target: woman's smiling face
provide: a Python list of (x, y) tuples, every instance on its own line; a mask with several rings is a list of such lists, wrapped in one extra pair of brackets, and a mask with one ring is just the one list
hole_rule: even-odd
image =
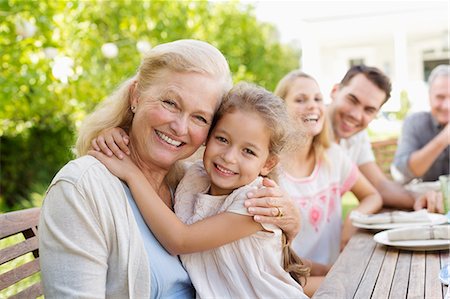
[(298, 77), (290, 84), (289, 89), (284, 99), (285, 100), (287, 109), (294, 122), (299, 125), (302, 132), (306, 133), (308, 137), (313, 137), (319, 134), (323, 129), (325, 114), (325, 106), (323, 102), (323, 97), (315, 80), (305, 77)]
[(130, 135), (131, 146), (137, 156), (137, 160), (152, 166), (168, 169), (177, 161), (188, 157), (194, 153), (206, 139), (214, 114), (219, 104), (222, 95), (223, 89), (216, 79), (210, 76), (193, 72), (183, 73), (165, 71), (162, 76), (143, 93), (134, 92), (131, 98), (131, 105), (136, 107)]

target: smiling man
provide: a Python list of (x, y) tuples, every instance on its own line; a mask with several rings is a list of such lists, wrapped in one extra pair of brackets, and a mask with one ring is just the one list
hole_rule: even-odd
[(433, 192), (429, 193), (425, 196), (417, 197), (412, 193), (408, 191), (401, 185), (388, 179), (376, 163), (369, 138), (366, 129), (368, 125), (376, 116), (382, 105), (389, 99), (391, 90), (391, 83), (388, 77), (378, 68), (359, 65), (349, 69), (340, 83), (333, 86), (331, 94), (332, 101), (328, 107), (329, 114), (336, 142), (347, 152), (349, 156), (358, 166), (360, 171), (372, 184), (382, 196), (384, 205), (398, 208), (417, 209), (426, 208), (430, 211), (436, 211), (443, 212), (442, 203), (442, 198)]

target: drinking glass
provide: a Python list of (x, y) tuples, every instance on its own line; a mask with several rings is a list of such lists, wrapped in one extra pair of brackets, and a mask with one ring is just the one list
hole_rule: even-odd
[(449, 196), (450, 182), (450, 175), (440, 175), (439, 178), (441, 190), (443, 196), (444, 206), (444, 213), (446, 214), (449, 212), (450, 208), (450, 200)]

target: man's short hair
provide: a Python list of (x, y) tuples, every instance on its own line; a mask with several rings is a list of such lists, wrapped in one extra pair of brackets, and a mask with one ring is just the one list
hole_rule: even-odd
[(384, 91), (386, 95), (383, 104), (389, 99), (391, 94), (392, 86), (390, 79), (379, 69), (375, 67), (371, 67), (364, 65), (355, 65), (349, 69), (340, 83), (341, 86), (345, 86), (348, 85), (352, 78), (359, 74), (363, 74), (365, 77), (379, 88)]

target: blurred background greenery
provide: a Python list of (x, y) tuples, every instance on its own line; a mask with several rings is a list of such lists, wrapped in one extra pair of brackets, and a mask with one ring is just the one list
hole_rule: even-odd
[(300, 50), (292, 45), (281, 44), (277, 31), (273, 26), (256, 20), (253, 6), (235, 1), (217, 2), (195, 1), (33, 1), (0, 0), (0, 84), (2, 91), (0, 103), (0, 212), (41, 205), (42, 196), (54, 175), (66, 162), (74, 157), (71, 148), (74, 143), (77, 129), (84, 117), (125, 79), (134, 74), (144, 53), (153, 45), (183, 38), (200, 39), (211, 43), (221, 50), (228, 59), (235, 81), (247, 80), (273, 90), (278, 80), (287, 72), (299, 67)]

